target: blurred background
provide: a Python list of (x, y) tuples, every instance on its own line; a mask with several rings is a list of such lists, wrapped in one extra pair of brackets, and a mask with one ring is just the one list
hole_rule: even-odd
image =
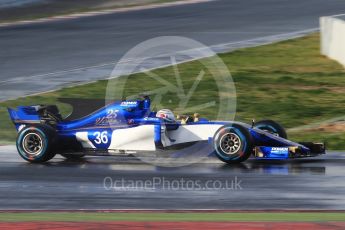
[[(106, 0), (95, 1), (89, 0), (30, 0), (25, 1), (1, 0), (0, 5), (1, 38), (0, 49), (1, 81), (0, 137), (1, 143), (13, 143), (16, 134), (8, 118), (6, 108), (26, 104), (58, 104), (64, 115), (68, 115), (71, 111), (70, 106), (58, 102), (58, 97), (83, 98), (105, 98), (106, 81), (119, 58), (132, 47), (145, 40), (159, 36), (170, 35), (185, 36), (202, 42), (218, 53), (231, 72), (237, 91), (237, 106), (236, 119), (247, 123), (254, 119), (273, 119), (279, 121), (288, 129), (289, 135), (293, 140), (300, 141), (307, 138), (312, 141), (327, 141), (329, 149), (342, 149), (345, 144), (345, 129), (343, 104), (345, 100), (343, 88), (344, 78), (344, 67), (320, 53), (319, 17), (341, 13), (345, 2), (333, 0), (326, 4), (320, 0), (296, 2), (281, 1), (277, 2), (265, 1), (258, 5), (249, 0), (244, 2), (238, 0), (222, 1)], [(214, 82), (207, 73), (188, 106), (193, 105), (217, 96)], [(126, 87), (128, 96), (143, 90), (141, 82), (146, 82), (144, 90), (148, 91), (161, 86), (146, 74), (137, 74), (128, 81)], [(190, 86), (202, 67), (198, 60), (178, 66), (186, 91)], [(168, 67), (152, 71), (174, 82), (174, 68)], [(163, 99), (163, 105), (174, 109), (178, 103), (176, 95), (169, 93)], [(199, 112), (207, 118), (215, 119), (215, 108), (210, 108)], [(170, 65), (162, 60), (154, 60), (151, 67)], [(104, 13), (104, 10), (116, 10), (112, 13)]]

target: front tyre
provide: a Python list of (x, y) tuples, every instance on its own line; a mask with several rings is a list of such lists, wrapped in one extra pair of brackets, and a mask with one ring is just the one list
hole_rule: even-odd
[(48, 127), (41, 125), (43, 126), (34, 126), (25, 128), (19, 132), (16, 142), (16, 146), (19, 154), (23, 159), (32, 163), (38, 163), (45, 162), (53, 158), (55, 154), (52, 152), (52, 148), (54, 139), (54, 135), (52, 130)]
[(247, 160), (253, 152), (253, 141), (248, 129), (238, 124), (230, 124), (220, 128), (215, 134), (213, 143), (215, 151), (216, 156), (222, 161), (228, 163), (238, 163)]

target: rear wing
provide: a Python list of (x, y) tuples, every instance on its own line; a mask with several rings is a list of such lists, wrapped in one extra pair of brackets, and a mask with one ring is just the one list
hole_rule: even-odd
[(40, 117), (37, 110), (36, 106), (19, 106), (15, 109), (8, 108), (9, 115), (11, 119), (14, 124), (19, 124), (36, 123), (40, 123)]

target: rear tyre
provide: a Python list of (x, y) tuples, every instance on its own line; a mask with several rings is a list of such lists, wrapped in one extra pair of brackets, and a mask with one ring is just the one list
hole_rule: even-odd
[(253, 152), (253, 141), (248, 129), (238, 124), (230, 124), (220, 128), (215, 134), (213, 143), (215, 151), (216, 156), (222, 161), (228, 163), (237, 163), (242, 162), (248, 159)]
[(19, 132), (16, 142), (16, 145), (19, 155), (25, 160), (32, 163), (40, 163), (45, 162), (53, 158), (56, 155), (52, 152), (53, 150), (55, 134), (54, 130), (48, 126), (42, 125), (37, 126), (33, 126), (25, 128)]
[(282, 138), (287, 139), (287, 134), (284, 128), (278, 123), (272, 120), (263, 120), (256, 123), (255, 123), (254, 127), (259, 129), (270, 133), (277, 136), (282, 137)]

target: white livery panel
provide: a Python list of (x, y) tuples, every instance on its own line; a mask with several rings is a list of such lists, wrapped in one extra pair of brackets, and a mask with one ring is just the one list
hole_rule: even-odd
[(109, 148), (109, 149), (130, 150), (135, 150), (152, 151), (156, 150), (155, 144), (154, 141), (154, 125), (142, 125), (136, 127), (124, 129), (118, 129), (113, 131), (112, 136), (111, 144)]
[(224, 125), (218, 124), (210, 124), (190, 125), (186, 124), (188, 125), (184, 125), (180, 126), (177, 130), (166, 131), (164, 127), (162, 130), (162, 140), (163, 146), (169, 146), (177, 144), (192, 142), (201, 141), (205, 141), (214, 136), (215, 132), (221, 127)]

